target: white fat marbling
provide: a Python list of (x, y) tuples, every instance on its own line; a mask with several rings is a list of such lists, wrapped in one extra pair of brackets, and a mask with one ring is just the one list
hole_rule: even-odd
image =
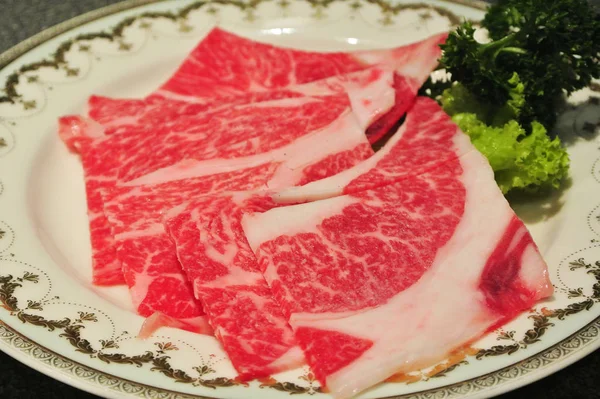
[[(358, 201), (358, 199), (347, 196), (341, 196), (322, 201), (272, 209), (266, 212), (261, 213), (247, 214), (242, 217), (242, 224), (246, 237), (253, 251), (254, 251), (263, 243), (271, 240), (281, 235), (293, 235), (301, 233), (316, 231), (316, 227), (320, 224), (323, 219), (340, 212), (346, 207)], [(285, 230), (282, 230), (282, 226), (285, 226)]]
[(313, 201), (333, 197), (341, 194), (346, 186), (354, 179), (368, 172), (376, 166), (378, 162), (384, 158), (401, 139), (406, 130), (406, 124), (405, 122), (383, 147), (371, 157), (344, 171), (335, 175), (305, 185), (300, 187), (292, 187), (280, 191), (272, 196), (276, 202), (283, 204), (307, 201)]
[(148, 236), (157, 236), (161, 235), (165, 233), (164, 225), (160, 223), (155, 223), (141, 230), (129, 230), (122, 233), (116, 234), (115, 237), (116, 241), (122, 241), (140, 238)]
[(368, 50), (355, 53), (355, 56), (360, 60), (369, 64), (383, 64), (393, 66), (398, 74), (416, 81), (415, 82), (417, 89), (425, 81), (438, 62), (438, 56), (434, 53), (439, 51), (438, 44), (442, 37), (438, 34), (428, 38), (419, 43), (418, 47), (414, 47), (409, 51), (405, 48), (401, 48), (386, 50)]
[(266, 186), (274, 188), (290, 184), (290, 173), (297, 179), (301, 176), (301, 168), (315, 163), (331, 154), (355, 148), (359, 144), (367, 143), (364, 133), (358, 126), (356, 119), (350, 110), (346, 110), (333, 122), (327, 126), (297, 139), (285, 146), (265, 153), (244, 157), (229, 159), (194, 160), (188, 159), (171, 166), (163, 168), (123, 184), (124, 186), (153, 185), (172, 181), (230, 172), (258, 166), (273, 162), (280, 162), (279, 170)]
[(543, 258), (539, 256), (538, 252), (536, 249), (535, 245), (529, 245), (524, 252), (521, 259), (521, 267), (519, 277), (524, 284), (531, 287), (538, 287), (538, 294), (543, 297), (552, 295), (553, 287), (549, 278), (547, 266)]

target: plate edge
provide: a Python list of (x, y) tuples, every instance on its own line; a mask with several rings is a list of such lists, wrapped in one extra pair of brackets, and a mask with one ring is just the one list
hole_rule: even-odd
[(6, 50), (0, 54), (0, 71), (21, 56), (32, 50), (42, 44), (61, 34), (101, 18), (124, 11), (150, 4), (169, 1), (171, 0), (125, 0), (117, 3), (99, 8), (74, 17), (45, 29), (15, 45)]
[[(103, 387), (95, 383), (91, 383), (80, 377), (70, 378), (68, 374), (59, 369), (48, 365), (39, 359), (26, 353), (19, 349), (6, 343), (0, 342), (0, 351), (23, 364), (53, 379), (93, 394), (108, 398), (121, 398), (136, 395), (124, 392), (111, 391), (109, 387)], [(0, 328), (3, 328), (10, 332), (13, 336), (27, 343), (33, 347), (41, 350), (49, 354), (52, 358), (71, 363), (76, 367), (80, 367), (92, 371), (96, 374), (136, 386), (140, 386), (146, 389), (155, 390), (173, 395), (179, 399), (215, 399), (215, 397), (210, 397), (184, 393), (142, 383), (102, 371), (66, 357), (34, 341), (25, 335), (21, 333), (0, 319)], [(4, 349), (9, 347), (9, 351)]]
[[(61, 34), (78, 27), (101, 18), (121, 12), (146, 5), (162, 2), (170, 1), (172, 0), (123, 0), (121, 2), (96, 9), (74, 17), (45, 29), (0, 53), (0, 71), (13, 61), (36, 47)], [(461, 5), (481, 10), (485, 10), (489, 5), (484, 0), (441, 0), (441, 2)]]

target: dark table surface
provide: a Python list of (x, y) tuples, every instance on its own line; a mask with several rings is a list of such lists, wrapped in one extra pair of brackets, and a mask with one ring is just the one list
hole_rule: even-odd
[[(70, 18), (100, 7), (118, 2), (118, 0), (0, 0), (0, 53), (42, 30)], [(565, 369), (538, 382), (501, 396), (506, 399), (521, 398), (547, 398), (551, 399), (576, 398), (600, 398), (600, 350)], [(23, 365), (0, 351), (0, 399), (27, 398), (91, 398), (96, 398), (96, 396), (88, 394), (45, 376)], [(600, 5), (600, 0), (593, 0), (593, 4)]]

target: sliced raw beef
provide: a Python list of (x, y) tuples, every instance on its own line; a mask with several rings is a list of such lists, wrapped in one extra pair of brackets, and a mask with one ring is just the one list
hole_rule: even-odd
[[(487, 160), (478, 151), (470, 150), (418, 175), (413, 175), (373, 189), (304, 204), (276, 208), (266, 212), (245, 216), (242, 222), (248, 240), (266, 279), (290, 324), (310, 366), (321, 383), (337, 398), (348, 398), (398, 372), (410, 372), (445, 359), (452, 351), (479, 338), (484, 333), (505, 323), (552, 293), (547, 268), (526, 228), (513, 212), (497, 186)], [(415, 161), (429, 156), (425, 150), (412, 155)]]
[(374, 156), (334, 176), (311, 183), (301, 187), (293, 187), (274, 193), (274, 200), (280, 204), (294, 204), (337, 196), (380, 186), (411, 176), (420, 174), (453, 158), (461, 156), (473, 149), (468, 137), (464, 135), (435, 101), (425, 97), (418, 97), (401, 127)]
[[(367, 131), (373, 141), (380, 137), (410, 106), (418, 88), (434, 67), (440, 54), (438, 44), (445, 40), (446, 34), (436, 35), (424, 41), (390, 50), (366, 51), (351, 54), (306, 52), (279, 48), (245, 39), (215, 28), (190, 55), (175, 74), (158, 92), (144, 100), (113, 100), (93, 96), (89, 103), (89, 115), (103, 126), (105, 134), (127, 133), (130, 125), (156, 126), (178, 120), (181, 114), (193, 115), (205, 108), (207, 101), (213, 108), (214, 102), (211, 97), (222, 97), (232, 93), (247, 97), (249, 91), (264, 91), (268, 89), (283, 88), (336, 75), (364, 69), (372, 65), (382, 64), (395, 70), (394, 82), (396, 90), (395, 105), (391, 108), (382, 107), (378, 119)], [(91, 229), (98, 236), (92, 238), (93, 258), (93, 282), (99, 285), (123, 284), (123, 279), (114, 260), (114, 250), (110, 244), (111, 238), (105, 234), (109, 231), (101, 206), (101, 199), (95, 187), (86, 190), (92, 198), (88, 201)], [(78, 126), (71, 120), (61, 120), (61, 134), (70, 148), (75, 148), (81, 136), (70, 133), (74, 130), (80, 134), (89, 121), (83, 119)], [(92, 175), (88, 177), (97, 182), (91, 185), (108, 184), (106, 174)], [(256, 93), (257, 101), (264, 100), (262, 93)], [(225, 55), (223, 59), (210, 58), (217, 55)], [(230, 100), (221, 102), (227, 104), (233, 101), (229, 95)], [(369, 100), (362, 103), (368, 108)], [(287, 96), (287, 91), (278, 95)], [(162, 96), (175, 101), (166, 101)], [(98, 163), (91, 160), (87, 164)]]
[(170, 100), (157, 96), (150, 96), (144, 99), (118, 99), (93, 95), (88, 100), (88, 117), (97, 122), (104, 128), (104, 135), (126, 133), (132, 127), (153, 125), (158, 126), (167, 126), (171, 123), (176, 122), (180, 117), (193, 116), (209, 111), (218, 112), (236, 105), (250, 104), (265, 101), (270, 101), (287, 98), (302, 97), (304, 93), (294, 90), (277, 90), (279, 91), (252, 93), (222, 98), (217, 100), (213, 99), (198, 102)]
[(349, 96), (356, 114), (362, 116), (361, 121), (366, 127), (371, 125), (393, 107), (397, 97), (401, 96), (408, 104), (414, 99), (412, 88), (396, 89), (393, 73), (380, 67), (374, 66), (360, 71), (331, 77), (316, 81), (267, 92), (253, 92), (231, 96), (207, 99), (199, 102), (171, 100), (158, 96), (150, 96), (145, 99), (116, 99), (92, 95), (88, 101), (88, 110), (89, 118), (99, 123), (104, 129), (103, 135), (127, 133), (128, 129), (143, 126), (168, 126), (182, 117), (204, 113), (216, 114), (224, 112), (234, 106), (306, 96), (324, 96), (345, 93)]
[(214, 331), (211, 326), (206, 316), (198, 316), (194, 318), (184, 319), (179, 319), (168, 316), (160, 312), (155, 312), (145, 320), (138, 334), (138, 338), (145, 339), (150, 337), (159, 329), (163, 327), (170, 327), (184, 330), (199, 334), (210, 335), (214, 335)]
[[(283, 146), (311, 132), (326, 128), (344, 118), (351, 111), (360, 123), (360, 127), (365, 129), (378, 113), (393, 105), (392, 77), (391, 73), (375, 69), (354, 74), (352, 78), (344, 77), (334, 77), (322, 83), (312, 83), (298, 88), (305, 96), (233, 106), (216, 112), (210, 111), (193, 116), (180, 117), (168, 126), (144, 126), (129, 129), (127, 134), (112, 135), (101, 141), (96, 140), (93, 145), (96, 152), (109, 152), (112, 158), (119, 153), (119, 180), (123, 182), (130, 181), (160, 168), (172, 165), (184, 159), (228, 159), (266, 152)], [(151, 154), (146, 152), (146, 148), (154, 148)]]
[(436, 65), (441, 52), (438, 46), (446, 40), (447, 33), (437, 34), (419, 42), (390, 49), (349, 52), (320, 52), (304, 51), (280, 47), (247, 39), (215, 27), (189, 55), (172, 77), (153, 94), (168, 98), (177, 99), (216, 97), (260, 91), (268, 91), (319, 80), (333, 76), (362, 70), (374, 65), (385, 65), (400, 75), (414, 80), (419, 88)]
[(101, 192), (104, 188), (109, 188), (113, 186), (116, 177), (114, 172), (108, 173), (108, 165), (92, 156), (84, 156), (87, 152), (81, 150), (84, 146), (103, 136), (102, 127), (92, 121), (75, 116), (60, 117), (59, 124), (59, 134), (64, 143), (73, 151), (81, 152), (83, 168), (85, 175), (85, 184), (92, 252), (92, 269), (93, 283), (99, 285), (106, 285), (125, 284), (119, 261), (116, 257), (114, 246), (114, 240), (112, 236), (110, 226), (104, 214)]
[[(240, 209), (259, 212), (268, 210), (275, 206), (269, 196), (250, 192), (235, 192), (197, 198), (167, 213), (166, 229), (176, 246), (177, 256), (189, 280), (192, 284), (196, 298), (200, 299), (215, 333), (242, 377), (249, 378), (267, 376), (283, 369), (298, 366), (298, 361), (305, 361), (301, 351), (297, 346), (290, 328), (255, 262), (254, 254), (248, 245), (239, 222), (241, 218)], [(282, 355), (293, 348), (290, 354), (281, 360)]]
[[(93, 255), (93, 282), (101, 286), (125, 283), (116, 254), (109, 224), (104, 215), (101, 192), (113, 188), (119, 176), (124, 182), (188, 157), (197, 159), (228, 158), (256, 153), (282, 145), (307, 132), (326, 125), (338, 116), (350, 104), (364, 128), (393, 105), (392, 74), (377, 68), (367, 70), (294, 87), (281, 92), (273, 92), (214, 100), (209, 108), (196, 104), (182, 103), (178, 106), (172, 101), (158, 99), (122, 101), (96, 98), (90, 100), (96, 121), (80, 117), (64, 117), (60, 119), (59, 135), (69, 147), (80, 153), (86, 177), (86, 188)], [(279, 137), (275, 140), (268, 137)]]
[[(396, 91), (394, 107), (382, 108), (377, 120), (367, 129), (372, 143), (389, 129), (411, 105), (417, 91), (436, 64), (441, 52), (438, 46), (446, 39), (446, 34), (438, 34), (420, 42), (391, 49), (342, 53), (324, 53), (293, 50), (252, 41), (215, 28), (200, 43), (169, 81), (157, 91), (144, 99), (113, 99), (93, 95), (88, 102), (89, 116), (106, 128), (106, 134), (125, 131), (130, 124), (149, 123), (163, 123), (179, 116), (202, 112), (208, 107), (214, 108), (214, 102), (217, 97), (222, 104), (241, 104), (275, 99), (272, 92), (280, 98), (295, 97), (294, 89), (300, 85), (379, 66), (395, 72), (394, 83)], [(224, 55), (223, 59), (209, 58), (216, 55)]]
[[(259, 270), (252, 251), (244, 237), (241, 221), (244, 213), (266, 211), (279, 205), (272, 198), (279, 200), (280, 196), (271, 194), (282, 184), (267, 184), (271, 191), (222, 194), (193, 199), (185, 206), (169, 212), (166, 223), (177, 248), (178, 257), (193, 287), (196, 297), (201, 299), (213, 326), (232, 322), (230, 329), (236, 326), (229, 312), (222, 314), (227, 304), (212, 295), (215, 291), (214, 282), (220, 281), (217, 293), (229, 292), (228, 298), (238, 291), (243, 292), (244, 281), (238, 283), (238, 279), (248, 278), (249, 272)], [(342, 187), (355, 180), (352, 186), (359, 191), (359, 182), (365, 189), (385, 183), (385, 179), (376, 177), (375, 172), (386, 175), (388, 180), (405, 178), (434, 167), (436, 163), (444, 163), (472, 149), (469, 141), (436, 103), (430, 99), (422, 98), (417, 100), (414, 108), (410, 111), (402, 128), (386, 145), (380, 152), (349, 169), (351, 178), (346, 171), (334, 175), (335, 171), (347, 169), (357, 162), (350, 152), (342, 152), (336, 157), (329, 157), (323, 162), (313, 165), (310, 169), (320, 172), (315, 177), (311, 171), (307, 177), (291, 179), (289, 175), (282, 179), (272, 179), (281, 182), (292, 180), (297, 185), (328, 175), (333, 175), (323, 181), (345, 182)], [(194, 166), (170, 168), (147, 175), (139, 182), (168, 180), (169, 173), (181, 177), (190, 177), (204, 172), (198, 165), (209, 165), (204, 162)], [(302, 202), (315, 196), (315, 190), (311, 187), (317, 182), (306, 184)], [(130, 220), (122, 222), (123, 226), (135, 224), (135, 216)], [(298, 200), (302, 191), (301, 186), (294, 196)], [(131, 213), (122, 208), (117, 214)], [(228, 163), (229, 167), (235, 167), (235, 163)], [(210, 173), (211, 168), (207, 167), (205, 173)], [(254, 361), (261, 366), (260, 358)], [(132, 197), (136, 202), (141, 200), (137, 197)], [(215, 305), (218, 311), (210, 311)], [(428, 147), (433, 154), (425, 152)], [(305, 168), (303, 174), (307, 173), (309, 169)], [(247, 339), (241, 336), (235, 339)]]
[(267, 91), (310, 82), (336, 75), (359, 71), (375, 65), (384, 66), (395, 72), (396, 105), (380, 118), (367, 132), (371, 143), (377, 141), (395, 124), (411, 105), (418, 90), (437, 64), (441, 51), (439, 47), (446, 39), (447, 33), (437, 34), (417, 43), (390, 49), (349, 52), (331, 52), (327, 53), (304, 51), (279, 47), (246, 39), (215, 27), (191, 53), (173, 76), (154, 94), (172, 99), (183, 99), (203, 97), (215, 97), (259, 91)]
[[(173, 318), (189, 318), (196, 309), (197, 303), (189, 292), (173, 245), (162, 226), (163, 213), (192, 199), (216, 192), (276, 188), (309, 181), (337, 173), (343, 168), (349, 167), (372, 155), (372, 151), (361, 128), (352, 114), (347, 111), (342, 117), (326, 128), (300, 138), (281, 148), (259, 155), (226, 161), (190, 161), (157, 171), (125, 186), (115, 188), (106, 202), (105, 208), (118, 244), (118, 256), (131, 289), (132, 297), (139, 313), (146, 316), (159, 311)], [(196, 274), (191, 274), (195, 293), (200, 300), (219, 339), (242, 378), (255, 378), (296, 366), (302, 361), (301, 351), (295, 347), (293, 336), (272, 298), (260, 271), (251, 269), (227, 276), (220, 270), (206, 265), (203, 276), (212, 276), (211, 281), (195, 279)]]

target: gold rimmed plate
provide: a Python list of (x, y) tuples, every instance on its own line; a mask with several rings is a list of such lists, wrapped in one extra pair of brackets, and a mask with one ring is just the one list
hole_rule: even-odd
[[(441, 0), (414, 1), (266, 0), (244, 3), (232, 0), (213, 2), (173, 1), (155, 2), (132, 0), (76, 18), (24, 42), (0, 56), (0, 294), (0, 349), (21, 361), (57, 379), (105, 397), (150, 397), (283, 398), (291, 395), (326, 397), (306, 367), (245, 384), (237, 382), (234, 370), (214, 338), (172, 329), (161, 329), (158, 335), (144, 341), (134, 338), (144, 320), (133, 312), (124, 287), (102, 288), (91, 286), (90, 249), (82, 168), (76, 156), (69, 153), (56, 134), (56, 120), (61, 115), (83, 112), (88, 95), (96, 94), (120, 97), (143, 97), (164, 81), (204, 35), (215, 25), (256, 40), (304, 49), (325, 51), (390, 47), (408, 43), (451, 28), (463, 19), (480, 20), (485, 6), (476, 2)], [(595, 86), (573, 94), (556, 128), (567, 144), (572, 159), (571, 176), (565, 188), (549, 197), (514, 201), (512, 205), (527, 224), (548, 263), (556, 295), (436, 367), (397, 377), (362, 394), (366, 399), (408, 395), (415, 398), (460, 396), (479, 397), (497, 394), (539, 379), (585, 356), (600, 346), (600, 149), (595, 135), (600, 119), (600, 94)]]

